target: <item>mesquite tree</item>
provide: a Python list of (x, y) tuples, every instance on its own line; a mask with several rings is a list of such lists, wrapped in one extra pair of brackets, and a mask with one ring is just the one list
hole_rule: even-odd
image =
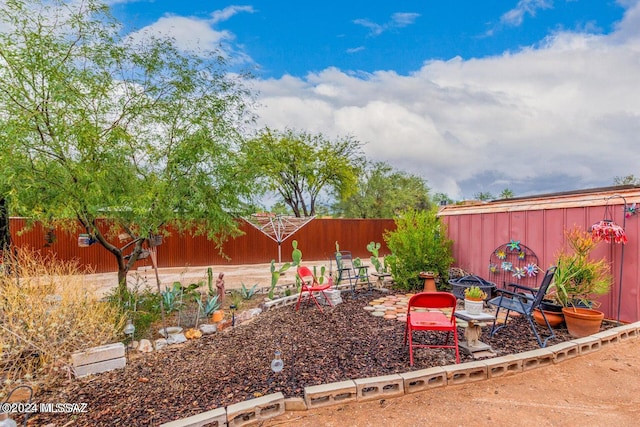
[[(251, 97), (242, 85), (243, 77), (229, 77), (222, 59), (214, 53), (197, 55), (180, 51), (170, 39), (120, 37), (119, 24), (110, 14), (108, 7), (94, 0), (67, 2), (59, 0), (5, 0), (0, 22), (0, 145), (1, 188), (12, 213), (47, 222), (62, 221), (74, 226), (78, 221), (90, 236), (113, 255), (117, 263), (120, 291), (126, 284), (126, 275), (143, 249), (149, 235), (161, 232), (162, 226), (170, 223), (182, 230), (205, 234), (220, 243), (238, 230), (235, 218), (242, 213), (250, 196), (250, 188), (238, 163), (237, 148), (242, 139), (239, 130), (252, 117), (248, 110)], [(114, 240), (115, 235), (126, 233), (133, 244), (125, 251)]]

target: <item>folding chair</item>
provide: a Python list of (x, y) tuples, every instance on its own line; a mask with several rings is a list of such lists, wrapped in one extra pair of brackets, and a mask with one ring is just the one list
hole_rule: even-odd
[[(456, 363), (460, 363), (456, 320), (454, 315), (457, 301), (455, 295), (445, 292), (422, 292), (411, 297), (408, 304), (407, 317), (404, 340), (404, 344), (409, 343), (410, 366), (413, 366), (413, 348), (455, 348)], [(413, 340), (413, 331), (430, 331), (447, 332), (446, 338), (443, 344), (416, 344)], [(450, 333), (453, 333), (453, 344), (448, 344)], [(447, 309), (446, 313), (441, 309)]]
[[(543, 310), (540, 310), (548, 331), (550, 335), (543, 341), (537, 329), (533, 317), (533, 311), (539, 307), (550, 285), (556, 270), (554, 265), (547, 270), (539, 288), (531, 288), (523, 285), (515, 284), (508, 284), (513, 290), (511, 291), (500, 289), (494, 291), (500, 295), (488, 301), (488, 303), (496, 307), (495, 317), (490, 334), (491, 338), (499, 330), (507, 326), (510, 313), (514, 312), (526, 318), (541, 348), (545, 347), (549, 339), (554, 338), (555, 335)], [(506, 314), (503, 324), (496, 327), (497, 318), (501, 310), (505, 310)]]
[(324, 292), (331, 287), (331, 283), (320, 285), (315, 276), (309, 268), (304, 266), (299, 266), (297, 269), (297, 275), (301, 281), (301, 288), (298, 300), (295, 308), (296, 312), (298, 310), (304, 294), (307, 294), (306, 299), (307, 305), (312, 299), (321, 311), (323, 310), (313, 293), (321, 292), (328, 304), (332, 307), (331, 301)]
[(369, 293), (372, 291), (373, 285), (369, 279), (368, 270), (368, 266), (362, 265), (358, 266), (354, 265), (352, 255), (350, 251), (339, 251), (334, 254), (336, 260), (338, 276), (337, 283), (339, 284), (348, 280), (351, 289), (352, 297), (355, 293), (355, 288), (358, 283), (367, 284)]

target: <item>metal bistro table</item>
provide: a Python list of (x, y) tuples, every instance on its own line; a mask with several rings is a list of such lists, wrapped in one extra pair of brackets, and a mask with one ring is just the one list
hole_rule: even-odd
[(464, 334), (467, 343), (463, 342), (459, 343), (460, 348), (467, 353), (475, 357), (482, 357), (496, 355), (488, 344), (479, 341), (482, 326), (486, 326), (485, 322), (491, 322), (495, 319), (494, 315), (485, 313), (477, 314), (471, 314), (464, 310), (455, 311), (455, 317), (467, 322)]

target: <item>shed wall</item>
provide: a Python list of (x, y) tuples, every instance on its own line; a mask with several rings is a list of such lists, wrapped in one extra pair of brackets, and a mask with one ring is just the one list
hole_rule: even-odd
[[(610, 294), (600, 298), (600, 310), (604, 311), (607, 318), (614, 319), (618, 318), (618, 296), (621, 295), (620, 320), (624, 322), (634, 322), (640, 320), (640, 270), (638, 265), (640, 233), (638, 227), (640, 216), (635, 214), (625, 217), (623, 196), (630, 207), (634, 202), (640, 204), (640, 190), (633, 189), (626, 191), (608, 191), (560, 196), (487, 203), (468, 206), (447, 206), (440, 211), (440, 217), (448, 227), (449, 238), (453, 240), (453, 254), (457, 266), (491, 281), (489, 269), (489, 259), (495, 248), (512, 240), (518, 240), (533, 250), (539, 258), (539, 265), (542, 270), (554, 264), (556, 255), (566, 243), (564, 232), (574, 226), (590, 231), (591, 225), (604, 218), (607, 204), (610, 218), (620, 225), (624, 224), (628, 240), (626, 245), (601, 242), (592, 254), (594, 258), (604, 257), (609, 261), (614, 279)], [(622, 264), (622, 281), (620, 274)]]

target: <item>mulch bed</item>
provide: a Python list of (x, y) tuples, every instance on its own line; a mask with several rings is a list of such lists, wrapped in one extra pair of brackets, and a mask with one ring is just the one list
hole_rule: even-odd
[[(233, 328), (152, 353), (131, 358), (125, 368), (86, 378), (67, 381), (36, 396), (35, 402), (87, 403), (88, 412), (80, 415), (56, 414), (38, 414), (30, 416), (29, 425), (117, 426), (156, 425), (272, 393), (281, 392), (287, 397), (304, 397), (304, 387), (339, 381), (400, 373), (456, 363), (453, 350), (437, 349), (415, 349), (414, 366), (410, 368), (408, 350), (403, 344), (404, 322), (373, 317), (362, 308), (372, 299), (385, 294), (374, 291), (373, 296), (343, 294), (343, 303), (320, 312), (315, 306), (304, 307), (297, 312), (289, 306), (262, 313), (254, 320)], [(525, 319), (517, 319), (490, 339), (487, 326), (480, 340), (490, 344), (498, 355), (512, 354), (540, 348)], [(276, 349), (281, 350), (284, 368), (280, 373), (273, 373), (269, 367)], [(556, 338), (549, 341), (549, 345), (571, 340), (566, 329), (556, 329)], [(462, 362), (473, 360), (461, 352)], [(464, 340), (463, 330), (459, 328), (459, 338)]]

